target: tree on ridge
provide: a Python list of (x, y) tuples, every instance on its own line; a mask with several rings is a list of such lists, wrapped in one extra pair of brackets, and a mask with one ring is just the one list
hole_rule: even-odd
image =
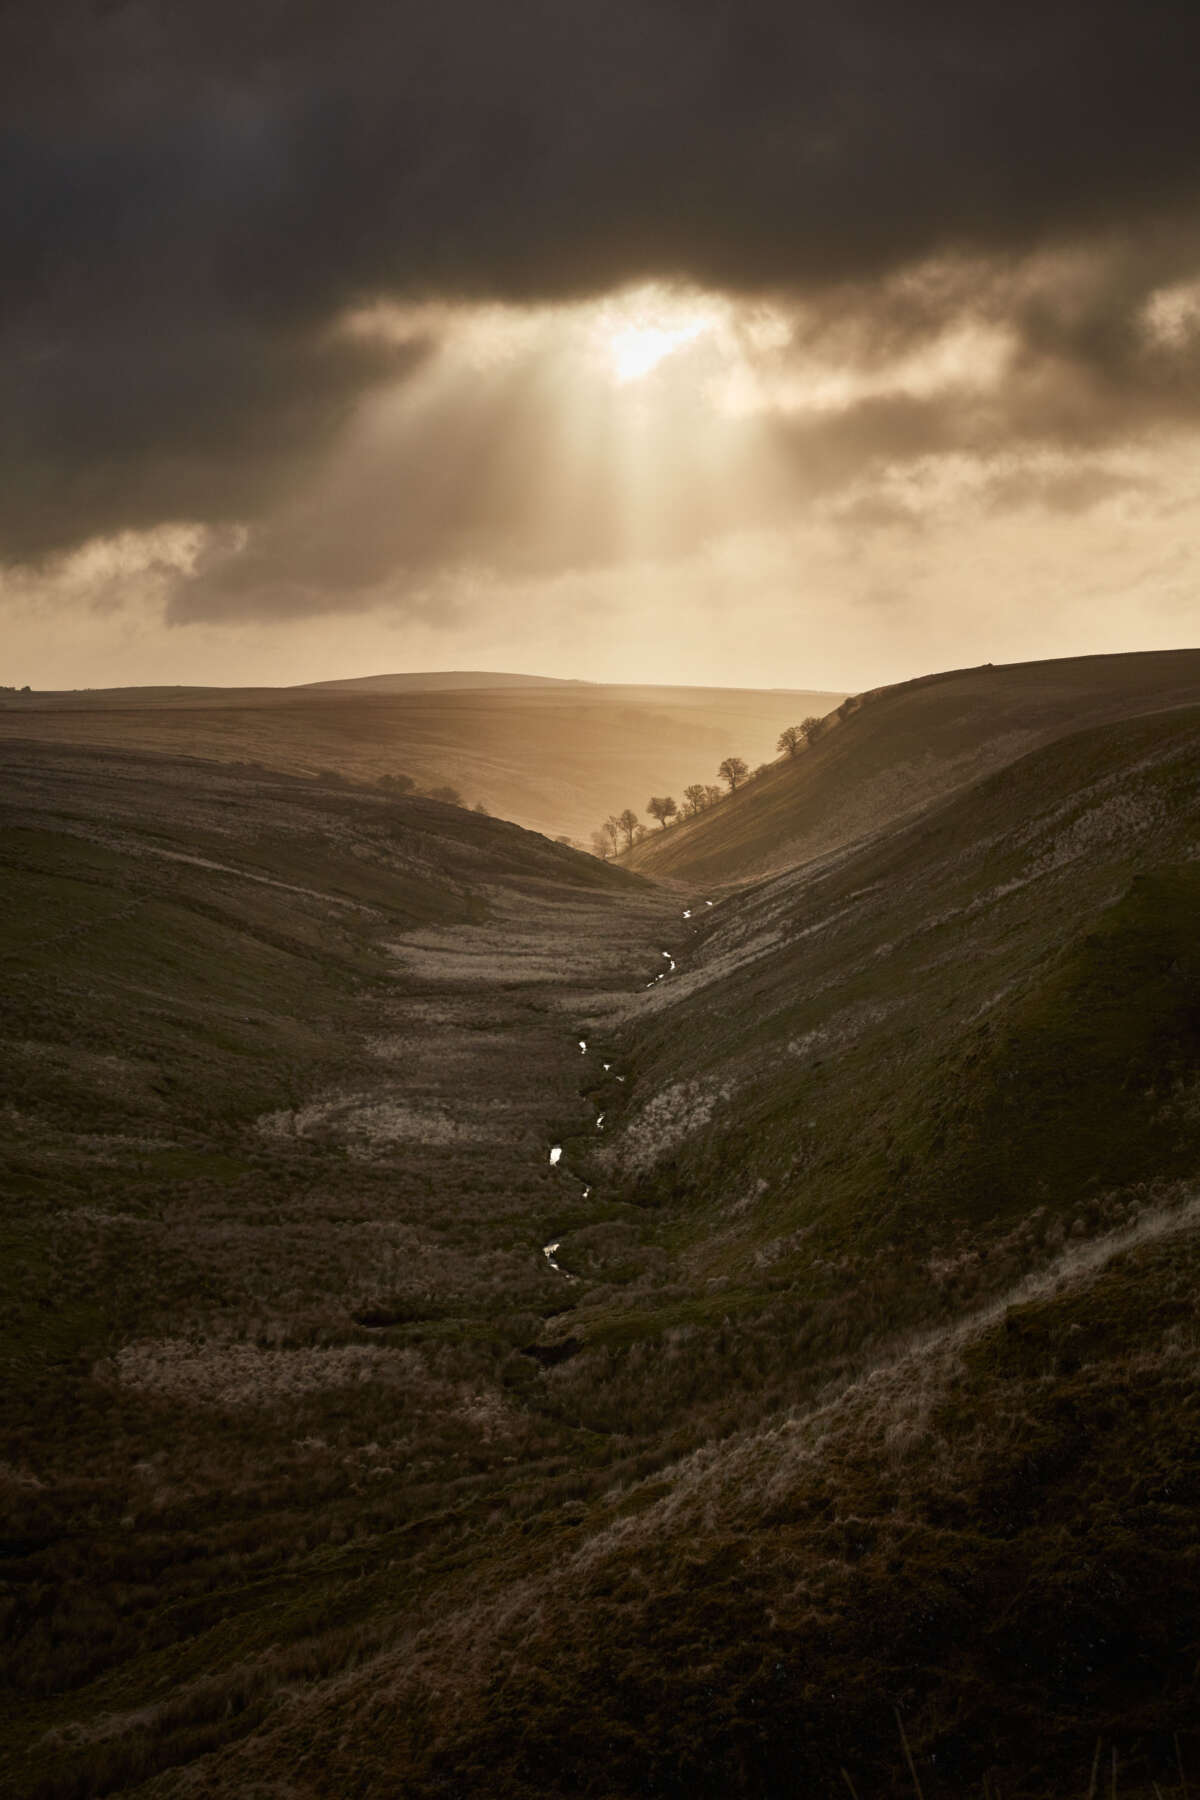
[(741, 757), (731, 756), (721, 762), (718, 769), (718, 773), (727, 784), (731, 793), (735, 790), (740, 783), (746, 778), (749, 772), (747, 763)]
[(662, 797), (652, 796), (646, 806), (647, 813), (659, 821), (661, 826), (664, 830), (669, 819), (677, 814), (678, 810), (677, 803), (673, 797), (669, 796)]
[(627, 807), (616, 817), (615, 822), (620, 831), (626, 838), (625, 848), (628, 850), (632, 848), (639, 823), (638, 816), (632, 809)]

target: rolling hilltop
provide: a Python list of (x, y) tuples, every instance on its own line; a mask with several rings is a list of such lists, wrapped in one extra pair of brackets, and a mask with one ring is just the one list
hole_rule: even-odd
[(425, 671), (378, 674), (360, 677), (334, 679), (305, 684), (309, 691), (348, 691), (394, 693), (490, 689), (578, 688), (589, 684), (567, 679), (523, 674), (488, 671)]
[(372, 786), (383, 777), (408, 776), (422, 789), (457, 788), (468, 807), (481, 802), (493, 813), (553, 837), (564, 835), (585, 844), (607, 816), (628, 806), (641, 810), (649, 794), (681, 787), (731, 753), (760, 761), (773, 754), (779, 731), (797, 715), (826, 710), (843, 696), (829, 693), (602, 685), (470, 674), (408, 677), (386, 676), (300, 688), (207, 690), (165, 689), (8, 697), (0, 709), (0, 743), (11, 738), (191, 756), (313, 777), (332, 774)]
[[(657, 857), (697, 840), (724, 885), (626, 871), (461, 809), (196, 761), (28, 743), (3, 746), (5, 1148), (3, 1587), (11, 1643), (0, 1780), (14, 1794), (481, 1800), (828, 1795), (945, 1800), (983, 1791), (1037, 1800), (1100, 1789), (1149, 1800), (1199, 1779), (1200, 1453), (1200, 704), (1185, 695), (1198, 661), (1182, 654), (957, 674), (870, 699), (794, 763), (654, 843)], [(785, 782), (804, 802), (792, 852), (761, 823)], [(886, 718), (903, 805), (885, 817)], [(774, 872), (736, 878), (751, 842)], [(933, 771), (914, 793), (917, 739)]]

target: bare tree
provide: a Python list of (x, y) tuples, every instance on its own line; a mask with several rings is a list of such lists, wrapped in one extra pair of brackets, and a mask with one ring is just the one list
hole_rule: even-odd
[(639, 823), (637, 814), (630, 808), (626, 808), (616, 817), (615, 822), (620, 832), (625, 838), (625, 849), (632, 849)]
[(592, 853), (601, 860), (607, 861), (613, 853), (614, 845), (605, 828), (591, 832)]
[(793, 757), (797, 754), (801, 742), (806, 740), (802, 725), (790, 725), (781, 732), (777, 741), (777, 751), (781, 753), (786, 752)]
[(713, 785), (707, 785), (705, 789), (706, 801), (706, 805), (710, 807), (718, 802), (724, 797), (719, 786)]
[(706, 785), (697, 783), (690, 785), (684, 789), (684, 801), (690, 814), (695, 816), (708, 804)]
[(652, 796), (646, 806), (647, 813), (659, 821), (661, 827), (665, 830), (668, 820), (677, 814), (678, 808), (676, 800), (670, 796), (660, 797)]
[(746, 778), (749, 772), (747, 763), (739, 757), (728, 757), (719, 764), (718, 773), (727, 784), (731, 793), (735, 790), (740, 783)]
[(608, 838), (614, 855), (618, 851), (622, 834), (622, 829), (619, 819), (614, 815), (610, 815), (601, 828)]

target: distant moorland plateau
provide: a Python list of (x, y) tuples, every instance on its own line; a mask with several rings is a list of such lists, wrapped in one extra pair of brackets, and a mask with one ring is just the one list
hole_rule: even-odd
[(629, 807), (641, 812), (651, 792), (679, 791), (696, 779), (715, 782), (718, 762), (734, 753), (757, 764), (774, 755), (779, 731), (804, 714), (825, 713), (845, 697), (841, 693), (602, 685), (514, 675), (450, 673), (414, 676), (392, 675), (279, 689), (127, 689), (41, 694), (0, 694), (0, 740), (15, 737), (261, 764), (265, 769), (305, 775), (335, 774), (362, 784), (405, 775), (425, 790), (448, 785), (473, 804), (549, 836), (566, 835), (584, 844), (609, 813)]

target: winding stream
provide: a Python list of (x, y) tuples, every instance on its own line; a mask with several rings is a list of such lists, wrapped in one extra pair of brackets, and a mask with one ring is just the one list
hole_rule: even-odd
[[(578, 1278), (562, 1267), (556, 1259), (562, 1240), (555, 1240), (542, 1246), (542, 1251), (549, 1267), (569, 1281), (574, 1281)], [(677, 963), (670, 949), (662, 949), (661, 954), (669, 966), (655, 974), (645, 987), (650, 988), (676, 971)], [(562, 1166), (563, 1146), (555, 1143), (549, 1150), (550, 1167), (557, 1168)], [(598, 1132), (603, 1131), (607, 1114), (605, 1110), (598, 1110), (594, 1126)], [(588, 1039), (580, 1036), (577, 1041), (581, 1055), (587, 1055)], [(581, 1199), (587, 1200), (593, 1191), (589, 1183), (582, 1187)], [(694, 908), (688, 907), (683, 910), (682, 917), (686, 922), (692, 918)], [(602, 1072), (609, 1074), (613, 1067), (611, 1061), (602, 1061)], [(612, 1078), (618, 1083), (625, 1084), (626, 1076), (618, 1074)], [(712, 908), (715, 903), (709, 899), (704, 901), (705, 908)]]

